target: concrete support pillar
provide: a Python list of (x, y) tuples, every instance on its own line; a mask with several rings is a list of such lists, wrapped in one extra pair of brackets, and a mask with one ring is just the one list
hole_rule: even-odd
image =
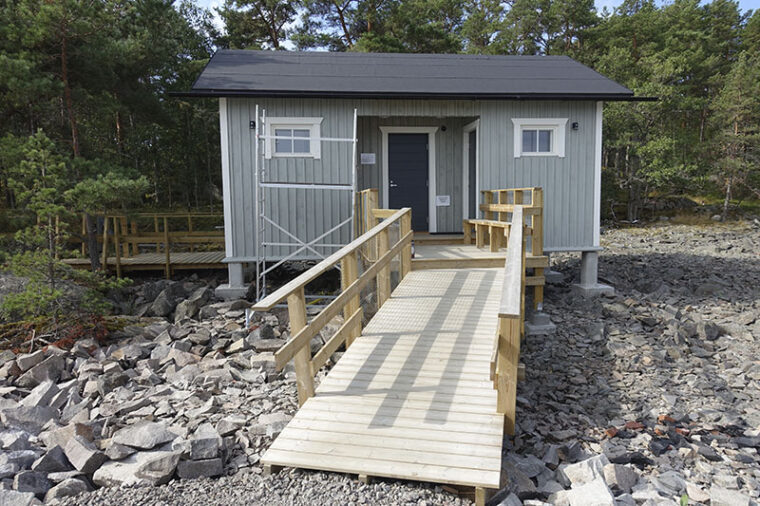
[(548, 258), (549, 262), (549, 266), (544, 271), (544, 275), (546, 284), (561, 284), (564, 280), (564, 275), (557, 271), (552, 270), (551, 265), (551, 254), (546, 252), (544, 253)]
[(247, 294), (248, 286), (245, 282), (243, 263), (228, 263), (228, 283), (219, 285), (215, 291), (216, 295), (221, 298), (228, 300), (242, 298)]
[(582, 253), (581, 263), (580, 284), (573, 284), (573, 289), (578, 293), (584, 296), (591, 297), (602, 295), (614, 295), (614, 288), (607, 285), (598, 283), (598, 251), (586, 251)]

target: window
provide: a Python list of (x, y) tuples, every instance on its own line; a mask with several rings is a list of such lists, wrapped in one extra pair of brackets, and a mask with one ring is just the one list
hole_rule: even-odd
[(309, 157), (319, 159), (321, 155), (320, 148), (320, 126), (323, 118), (303, 118), (271, 117), (266, 119), (265, 131), (268, 136), (265, 145), (265, 158), (280, 157)]
[(565, 128), (568, 118), (555, 118), (549, 119), (537, 118), (535, 119), (512, 119), (514, 127), (514, 154), (515, 158), (523, 156), (550, 156), (565, 157)]

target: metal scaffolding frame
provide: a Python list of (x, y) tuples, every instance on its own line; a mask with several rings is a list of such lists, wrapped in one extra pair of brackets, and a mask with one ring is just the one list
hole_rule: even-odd
[[(281, 139), (290, 139), (290, 137), (279, 137), (263, 131), (266, 120), (266, 110), (255, 107), (256, 120), (255, 125), (254, 169), (255, 177), (256, 221), (257, 225), (256, 236), (256, 301), (266, 296), (266, 281), (268, 273), (299, 255), (301, 252), (308, 251), (322, 259), (327, 256), (316, 249), (319, 248), (339, 249), (346, 244), (321, 242), (335, 232), (347, 226), (353, 240), (355, 205), (357, 182), (356, 158), (357, 142), (357, 109), (353, 113), (353, 134), (351, 138), (339, 138), (329, 137), (309, 138), (311, 142), (330, 142), (341, 143), (348, 142), (352, 143), (350, 166), (351, 184), (327, 183), (303, 183), (283, 181), (272, 181), (268, 179), (270, 162), (264, 157), (266, 141)], [(266, 215), (266, 190), (275, 190), (278, 189), (294, 189), (344, 191), (351, 192), (351, 200), (349, 216), (341, 220), (324, 233), (309, 241), (303, 240), (276, 221), (278, 217)], [(267, 251), (268, 247), (283, 247), (295, 249), (271, 265), (267, 265)], [(278, 230), (293, 242), (274, 242), (266, 240), (266, 229)]]

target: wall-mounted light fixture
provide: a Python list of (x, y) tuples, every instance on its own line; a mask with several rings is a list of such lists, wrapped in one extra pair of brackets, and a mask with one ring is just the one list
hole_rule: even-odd
[(253, 130), (257, 129), (256, 128), (256, 122), (255, 120), (251, 120), (250, 122), (249, 120), (249, 128)]
[(579, 123), (577, 122), (573, 122), (571, 126), (573, 130), (578, 130), (579, 128)]

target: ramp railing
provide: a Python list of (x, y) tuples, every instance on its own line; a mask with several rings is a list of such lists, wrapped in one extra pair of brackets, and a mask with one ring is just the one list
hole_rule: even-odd
[[(292, 338), (275, 353), (276, 366), (280, 371), (290, 360), (294, 360), (298, 392), (299, 406), (314, 395), (314, 375), (344, 342), (347, 348), (361, 334), (363, 313), (360, 301), (360, 293), (371, 281), (376, 280), (377, 288), (377, 308), (381, 307), (391, 294), (391, 262), (399, 256), (400, 280), (411, 271), (411, 245), (413, 234), (411, 227), (411, 208), (404, 208), (400, 210), (375, 210), (374, 216), (383, 216), (383, 221), (368, 230), (356, 239), (255, 304), (251, 309), (255, 311), (267, 311), (282, 301), (287, 300)], [(341, 273), (341, 293), (310, 321), (307, 321), (305, 286), (330, 270), (339, 266)], [(344, 317), (344, 323), (313, 357), (310, 343), (330, 321), (342, 312)], [(359, 275), (359, 253), (372, 242), (376, 244), (375, 260)], [(397, 223), (399, 227), (398, 241), (390, 245), (390, 228)]]
[(506, 259), (504, 269), (503, 284), (499, 310), (499, 322), (491, 358), (491, 378), (497, 391), (497, 412), (505, 415), (505, 431), (513, 436), (515, 427), (516, 395), (520, 349), (520, 343), (524, 330), (525, 298), (525, 274), (526, 240), (523, 206), (514, 206), (512, 210), (512, 220), (508, 235)]

